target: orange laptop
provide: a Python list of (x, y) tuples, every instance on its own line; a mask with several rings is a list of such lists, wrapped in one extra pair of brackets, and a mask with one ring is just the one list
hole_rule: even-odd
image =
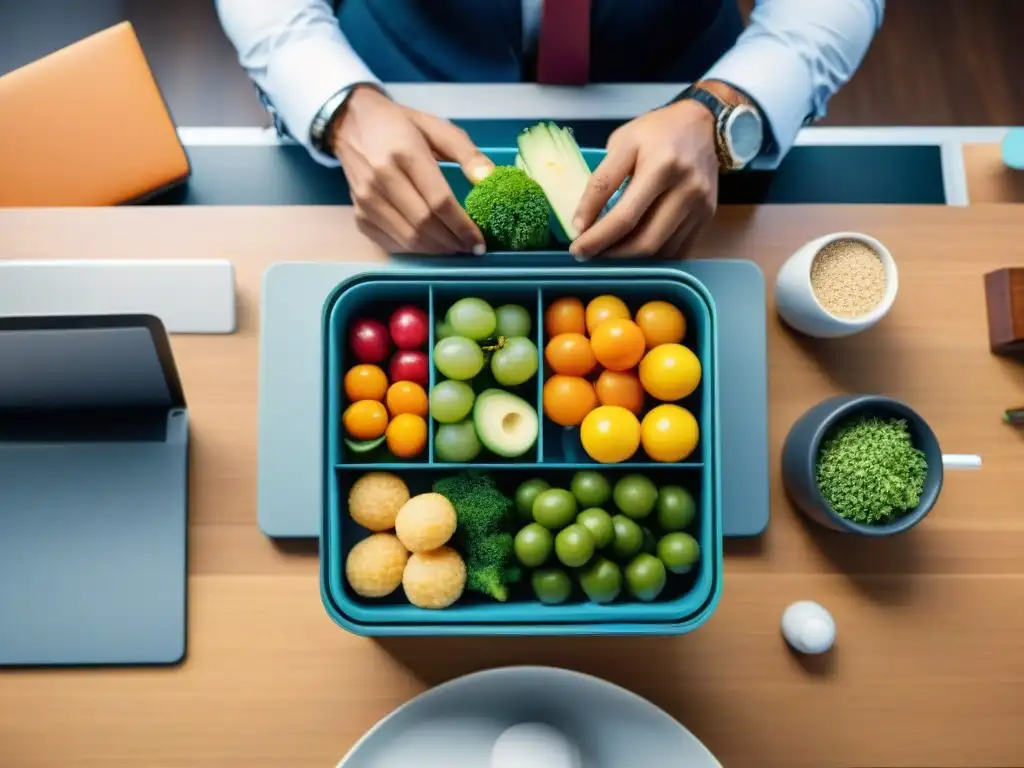
[(0, 206), (85, 206), (112, 205), (142, 200), (189, 178), (189, 162), (131, 24), (125, 22), (96, 34), (0, 77)]

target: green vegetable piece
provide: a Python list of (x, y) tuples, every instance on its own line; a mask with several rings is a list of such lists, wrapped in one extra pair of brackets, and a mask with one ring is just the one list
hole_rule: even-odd
[(692, 522), (696, 515), (696, 503), (690, 492), (679, 486), (672, 485), (663, 487), (659, 490), (656, 506), (657, 521), (662, 530), (668, 532), (685, 530)]
[(546, 196), (541, 186), (522, 170), (508, 166), (499, 166), (473, 188), (466, 197), (464, 206), (471, 219), (479, 226), (490, 247), (511, 250), (534, 250), (546, 248), (550, 240), (550, 207)]
[(536, 568), (544, 564), (553, 551), (554, 545), (554, 537), (550, 531), (537, 523), (530, 523), (521, 529), (516, 535), (514, 541), (514, 549), (519, 562), (530, 568)]
[(913, 446), (906, 420), (866, 417), (852, 420), (839, 426), (823, 443), (816, 464), (817, 485), (831, 508), (841, 517), (865, 525), (889, 523), (912, 510), (919, 504), (928, 470), (925, 454)]
[(700, 547), (695, 538), (689, 534), (682, 532), (673, 532), (665, 535), (657, 542), (657, 555), (669, 571), (678, 574), (687, 573), (700, 558)]
[(564, 602), (570, 597), (572, 590), (572, 583), (568, 575), (562, 570), (554, 568), (536, 570), (531, 577), (532, 588), (538, 600), (545, 605), (556, 605)]
[(622, 574), (620, 568), (614, 562), (602, 557), (597, 557), (579, 574), (580, 585), (584, 592), (591, 601), (601, 604), (612, 602), (619, 596), (622, 586)]
[(534, 501), (541, 492), (550, 488), (550, 484), (545, 480), (538, 478), (533, 478), (522, 483), (518, 488), (515, 494), (515, 503), (516, 509), (521, 519), (528, 522), (533, 521), (533, 514), (532, 510)]
[(586, 564), (594, 554), (595, 548), (593, 537), (584, 525), (577, 523), (573, 523), (562, 530), (555, 536), (555, 552), (559, 561), (566, 566), (573, 568), (580, 567)]
[(350, 438), (345, 438), (344, 441), (347, 448), (354, 453), (366, 453), (382, 445), (385, 441), (385, 436), (381, 435), (380, 437), (367, 440), (362, 440), (358, 441)]
[(582, 508), (603, 507), (611, 497), (611, 485), (604, 475), (592, 470), (585, 470), (574, 473), (570, 485), (570, 489)]
[(611, 515), (603, 509), (595, 507), (591, 507), (580, 512), (575, 521), (589, 530), (597, 548), (603, 549), (614, 541), (614, 530)]
[(522, 576), (521, 569), (513, 562), (513, 536), (507, 529), (511, 523), (512, 502), (499, 491), (490, 477), (479, 473), (468, 472), (436, 480), (432, 489), (447, 498), (456, 510), (457, 528), (455, 545), (465, 556), (467, 571), (467, 589), (485, 594), (500, 602), (506, 601), (509, 596), (509, 584), (519, 581)]
[(667, 580), (666, 567), (659, 558), (647, 553), (640, 553), (625, 568), (625, 579), (629, 592), (640, 601), (649, 602), (655, 600), (665, 587)]

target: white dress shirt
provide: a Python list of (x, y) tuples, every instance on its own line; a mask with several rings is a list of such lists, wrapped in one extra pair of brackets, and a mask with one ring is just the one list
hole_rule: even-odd
[[(883, 18), (885, 0), (757, 0), (750, 22), (735, 44), (703, 77), (726, 82), (746, 94), (759, 105), (771, 137), (768, 160), (779, 161), (792, 145), (800, 126), (824, 115), (829, 98), (854, 74)], [(337, 161), (312, 149), (309, 130), (320, 108), (333, 96), (353, 83), (380, 83), (343, 36), (331, 4), (325, 0), (216, 0), (217, 11), (227, 35), (238, 51), (240, 63), (272, 103), (292, 135), (305, 145), (319, 162), (335, 166)], [(531, 48), (538, 32), (543, 0), (523, 0), (523, 49)]]

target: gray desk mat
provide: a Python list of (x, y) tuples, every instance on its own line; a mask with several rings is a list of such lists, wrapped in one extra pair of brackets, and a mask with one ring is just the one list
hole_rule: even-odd
[[(258, 433), (258, 525), (266, 535), (276, 538), (318, 538), (323, 500), (322, 463), (322, 308), (328, 294), (338, 283), (363, 272), (381, 270), (380, 264), (277, 263), (265, 272), (261, 294)], [(696, 260), (679, 263), (679, 268), (705, 283), (714, 298), (718, 317), (720, 416), (722, 448), (722, 511), (724, 536), (732, 537), (760, 536), (769, 521), (766, 316), (765, 283), (761, 270), (752, 262), (735, 260)], [(393, 262), (388, 269), (416, 269), (416, 265)]]

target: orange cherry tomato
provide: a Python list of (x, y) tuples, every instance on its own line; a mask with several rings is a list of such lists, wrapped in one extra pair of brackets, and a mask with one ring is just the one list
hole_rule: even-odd
[(585, 379), (579, 377), (560, 375), (553, 375), (546, 381), (542, 394), (544, 414), (553, 422), (562, 426), (575, 426), (580, 424), (589, 412), (598, 406), (598, 400), (593, 385)]
[(556, 300), (549, 305), (545, 312), (544, 317), (545, 332), (549, 339), (561, 334), (566, 333), (586, 334), (585, 307), (580, 299), (572, 297), (564, 297)]
[(595, 387), (598, 399), (602, 405), (614, 405), (622, 407), (637, 415), (643, 410), (645, 397), (645, 393), (638, 377), (634, 371), (616, 371), (606, 370), (601, 373), (596, 382)]
[(383, 401), (388, 387), (387, 377), (382, 369), (376, 365), (366, 364), (358, 364), (349, 369), (344, 378), (344, 389), (346, 397), (351, 403), (361, 400), (370, 400)]
[(564, 333), (556, 336), (549, 341), (545, 349), (545, 358), (548, 364), (555, 373), (571, 376), (585, 376), (593, 369), (597, 362), (589, 339), (580, 333)]
[(636, 314), (635, 321), (640, 328), (646, 340), (646, 347), (650, 349), (661, 344), (672, 343), (679, 343), (684, 339), (686, 331), (686, 320), (682, 312), (675, 306), (665, 301), (652, 301), (643, 305)]
[(388, 426), (385, 434), (387, 447), (394, 456), (401, 458), (413, 458), (419, 456), (426, 446), (427, 438), (427, 430), (426, 421), (420, 416), (409, 413), (403, 413), (395, 417)]
[(616, 318), (602, 323), (592, 332), (591, 345), (594, 355), (599, 363), (609, 370), (614, 371), (628, 370), (638, 364), (644, 355), (646, 343), (644, 335), (638, 325), (631, 320)]
[(343, 425), (347, 434), (351, 437), (360, 440), (367, 440), (376, 438), (384, 434), (388, 424), (388, 415), (384, 405), (376, 400), (360, 400), (349, 405), (343, 413)]
[(587, 330), (591, 335), (601, 323), (611, 319), (630, 319), (630, 313), (625, 303), (619, 298), (608, 295), (604, 295), (591, 300), (585, 309), (585, 321)]
[(426, 392), (419, 384), (409, 381), (398, 381), (391, 385), (386, 394), (386, 404), (392, 418), (402, 414), (412, 414), (422, 417), (426, 417), (428, 410), (428, 398)]

